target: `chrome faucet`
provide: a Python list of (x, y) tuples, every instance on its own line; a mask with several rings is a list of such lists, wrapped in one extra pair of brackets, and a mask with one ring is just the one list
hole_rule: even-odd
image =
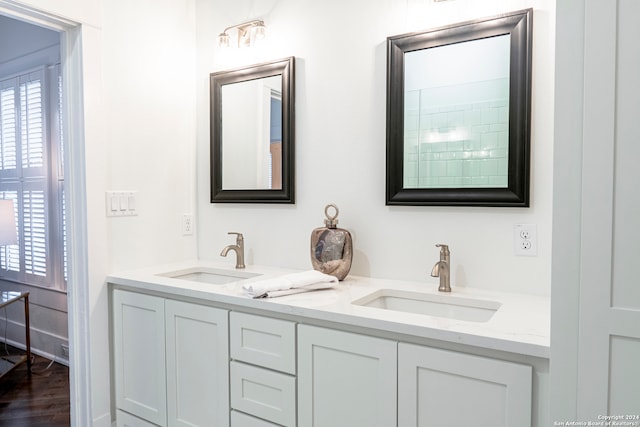
[(443, 292), (451, 292), (450, 281), (450, 253), (447, 245), (441, 244), (436, 244), (436, 247), (440, 247), (440, 260), (436, 263), (432, 269), (431, 274), (432, 277), (439, 277), (439, 286), (438, 291)]
[(236, 245), (229, 245), (225, 246), (221, 252), (220, 256), (226, 257), (230, 249), (231, 250), (235, 251), (236, 255), (236, 269), (241, 269), (245, 268), (244, 259), (244, 241), (242, 233), (234, 232), (228, 232), (229, 235), (236, 234)]

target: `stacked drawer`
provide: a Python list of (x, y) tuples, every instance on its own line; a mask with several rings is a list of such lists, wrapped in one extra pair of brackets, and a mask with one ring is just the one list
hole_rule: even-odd
[(268, 427), (279, 426), (294, 427), (296, 423), (296, 323), (235, 312), (230, 312), (230, 385), (231, 427)]

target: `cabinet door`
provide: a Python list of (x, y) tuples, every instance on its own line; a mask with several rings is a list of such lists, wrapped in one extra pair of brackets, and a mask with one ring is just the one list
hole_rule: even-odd
[(166, 300), (167, 414), (169, 427), (229, 426), (228, 361), (228, 311), (195, 304)]
[(470, 426), (519, 427), (531, 427), (532, 370), (529, 366), (477, 356), (408, 344), (400, 343), (398, 347), (398, 427), (447, 427)]
[(339, 426), (360, 427), (388, 427), (396, 425), (397, 392), (397, 343), (393, 341), (350, 333), (304, 325), (298, 325), (298, 382), (299, 426), (334, 427)]
[(113, 295), (113, 333), (116, 405), (120, 409), (160, 426), (166, 426), (166, 396), (164, 299), (120, 290), (114, 290)]

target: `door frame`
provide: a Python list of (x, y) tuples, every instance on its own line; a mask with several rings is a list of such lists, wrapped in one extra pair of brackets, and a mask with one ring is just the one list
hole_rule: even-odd
[(5, 0), (0, 0), (0, 14), (32, 24), (60, 32), (61, 66), (63, 78), (63, 93), (64, 129), (66, 137), (64, 141), (64, 167), (66, 190), (68, 257), (69, 262), (67, 292), (68, 312), (69, 360), (69, 379), (71, 403), (71, 425), (89, 425), (93, 423), (91, 411), (91, 386), (89, 324), (89, 272), (87, 231), (88, 227), (85, 168), (85, 144), (83, 76), (82, 71), (82, 29), (81, 24)]

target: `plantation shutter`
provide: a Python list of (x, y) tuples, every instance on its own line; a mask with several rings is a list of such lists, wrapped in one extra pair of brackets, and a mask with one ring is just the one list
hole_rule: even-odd
[(22, 191), (22, 242), (24, 246), (24, 273), (46, 278), (47, 274), (47, 241), (45, 188), (46, 190), (45, 149), (45, 126), (43, 84), (44, 78), (43, 72), (39, 71), (21, 77), (20, 88), (21, 144), (22, 170), (23, 177), (35, 178), (31, 180), (24, 179)]
[(16, 130), (17, 126), (16, 103), (16, 92), (14, 84), (5, 88), (11, 82), (2, 82), (2, 86), (0, 86), (0, 171), (16, 170)]
[[(65, 290), (66, 268), (66, 248), (63, 191), (63, 179), (60, 155), (54, 155), (61, 146), (60, 133), (48, 130), (48, 103), (51, 97), (51, 110), (55, 112), (51, 128), (58, 128), (61, 117), (59, 110), (61, 82), (58, 76), (50, 78), (55, 88), (50, 91), (47, 84), (47, 71), (43, 68), (25, 74), (0, 81), (0, 197), (14, 200), (18, 231), (18, 245), (0, 246), (0, 266), (3, 278)], [(61, 247), (52, 250), (52, 242)], [(63, 265), (57, 267), (52, 266), (56, 261)], [(50, 221), (57, 225), (50, 227)]]
[(31, 183), (24, 187), (36, 187), (34, 188), (23, 188), (22, 195), (23, 216), (21, 222), (23, 226), (24, 258), (24, 269), (25, 273), (43, 277), (47, 277), (47, 246), (45, 192), (44, 189), (38, 188), (40, 183)]

